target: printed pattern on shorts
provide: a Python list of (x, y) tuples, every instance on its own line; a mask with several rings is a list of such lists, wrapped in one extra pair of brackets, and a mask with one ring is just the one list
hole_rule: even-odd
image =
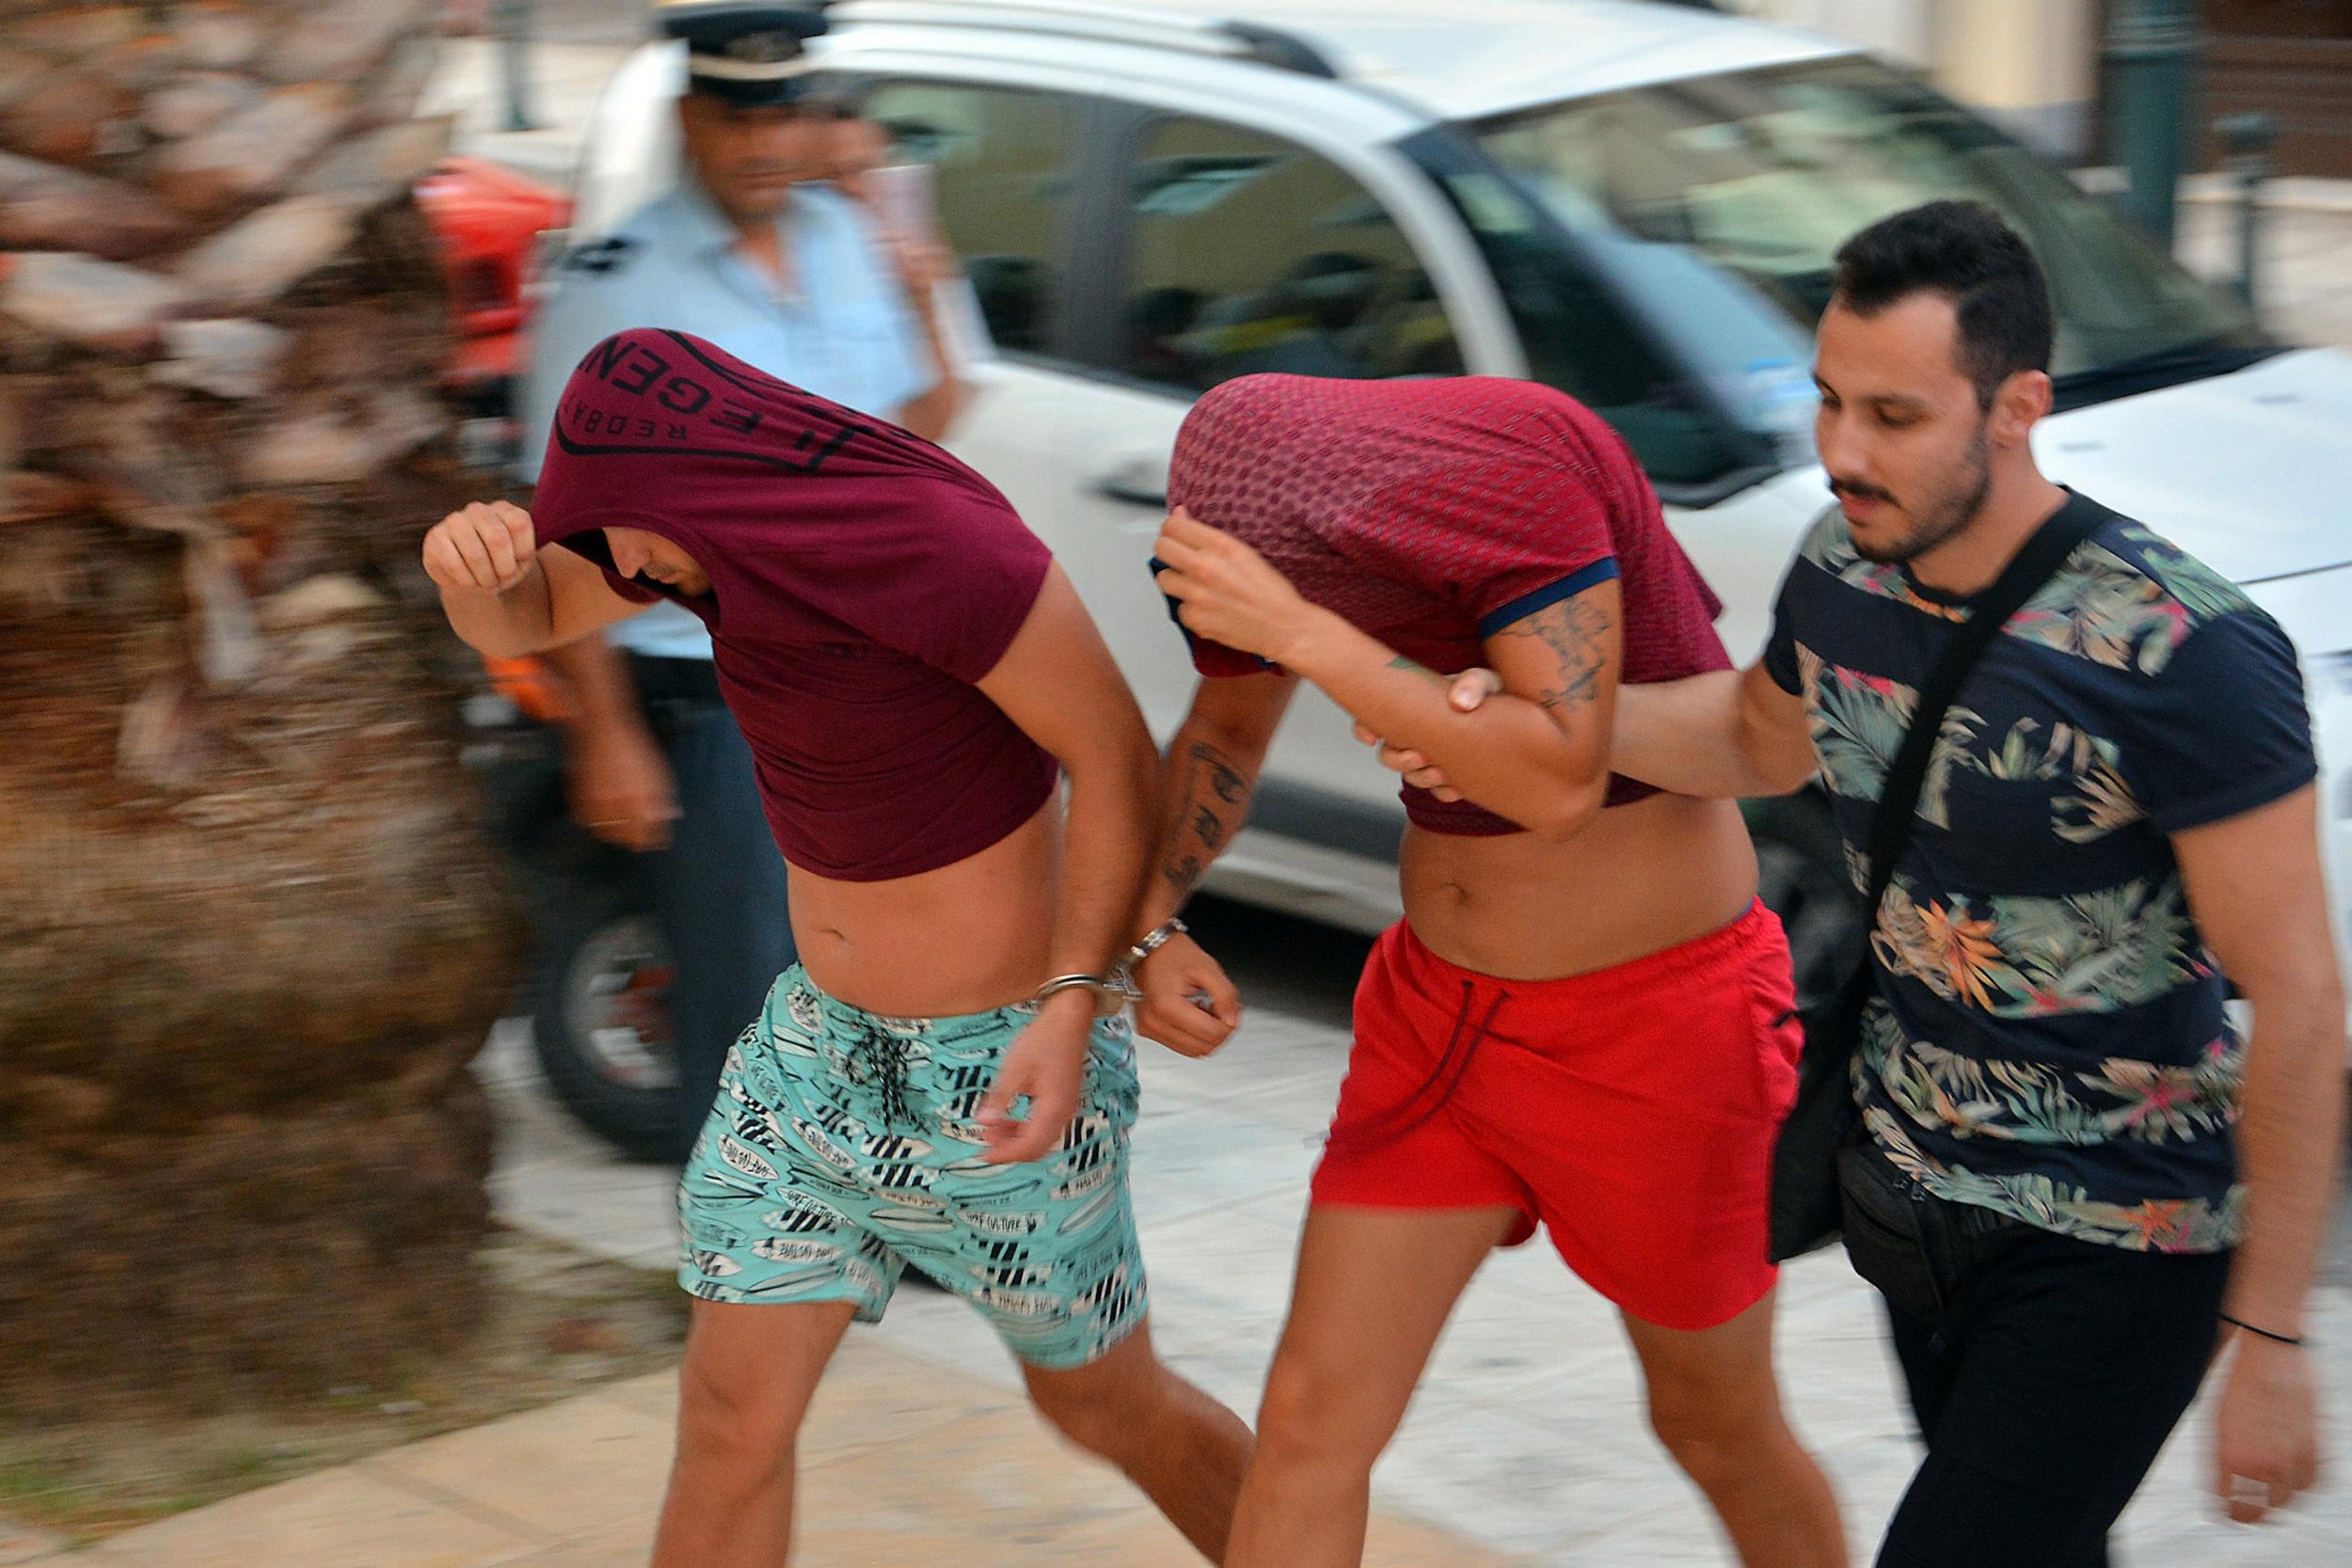
[(730, 1051), (717, 1101), (681, 1181), (682, 1287), (702, 1299), (730, 1303), (855, 1302), (861, 1321), (878, 1322), (909, 1262), (984, 1314), (1023, 1361), (1045, 1368), (1075, 1367), (1096, 1360), (1142, 1321), (1147, 1299), (1127, 1183), (1127, 1145), (1138, 1103), (1132, 1034), (1124, 1019), (1097, 1023), (1080, 1109), (1056, 1149), (1022, 1165), (985, 1164), (976, 1113), (1010, 1043), (1035, 1014), (1027, 1005), (949, 1020), (894, 1020), (849, 1006), (818, 991), (797, 966), (777, 981), (763, 1013)]

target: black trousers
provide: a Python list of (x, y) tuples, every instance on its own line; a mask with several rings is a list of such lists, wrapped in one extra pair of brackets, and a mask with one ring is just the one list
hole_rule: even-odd
[(668, 998), (679, 1071), (672, 1154), (682, 1162), (711, 1112), (726, 1053), (741, 1031), (757, 1017), (772, 982), (797, 958), (787, 904), (786, 868), (764, 815), (746, 742), (722, 700), (710, 661), (630, 656), (629, 663), (647, 718), (673, 772), (679, 812), (669, 847), (643, 858), (674, 973)]
[(2108, 1532), (2198, 1390), (2217, 1345), (2229, 1254), (2165, 1255), (2079, 1241), (1927, 1195), (1870, 1147), (1848, 1151), (1842, 1163), (1847, 1246), (1857, 1271), (1880, 1290), (1927, 1455), (1896, 1512), (1877, 1560), (1880, 1568), (2106, 1568)]

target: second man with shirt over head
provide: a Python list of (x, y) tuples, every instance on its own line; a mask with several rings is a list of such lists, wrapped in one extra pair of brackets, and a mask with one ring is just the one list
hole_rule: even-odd
[[(1843, 1530), (1827, 1481), (1787, 1427), (1771, 1357), (1775, 1272), (1766, 1257), (1769, 1155), (1796, 1082), (1788, 954), (1777, 919), (1756, 899), (1756, 863), (1737, 806), (1667, 795), (1609, 771), (1611, 719), (1620, 689), (1724, 667), (1712, 594), (1677, 544), (1629, 449), (1590, 410), (1551, 388), (1492, 376), (1371, 381), (1261, 373), (1225, 382), (1197, 402), (1176, 441), (1156, 566), (1203, 678), (1163, 766), (1160, 869), (1139, 911), (1137, 1030), (1188, 1054), (1216, 1048), (1239, 1020), (1235, 988), (1171, 917), (1246, 821), (1260, 768), (1300, 679), (1311, 682), (1362, 724), (1447, 755), (1485, 809), (1409, 791), (1399, 865), (1405, 917), (1376, 942), (1355, 998), (1355, 1041), (1303, 1227), (1293, 1298), (1261, 1408), (1259, 1441), (1233, 1523), (1228, 1568), (1341, 1568), (1361, 1562), (1373, 1468), (1400, 1420), (1454, 1305), (1489, 1253), (1546, 1230), (1564, 1259), (1616, 1307), (1642, 1370), (1651, 1428), (1708, 1502), (1748, 1568), (1843, 1568)], [(1449, 709), (1443, 676), (1483, 658), (1503, 670), (1511, 692), (1473, 717)]]

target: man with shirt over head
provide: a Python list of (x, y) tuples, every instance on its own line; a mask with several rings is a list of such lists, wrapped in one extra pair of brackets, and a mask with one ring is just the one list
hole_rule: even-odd
[[(1496, 377), (1349, 381), (1274, 373), (1228, 380), (1198, 402), (1178, 436), (1156, 564), (1202, 678), (1164, 765), (1160, 871), (1137, 914), (1138, 1030), (1178, 1050), (1213, 1049), (1238, 1022), (1235, 989), (1173, 917), (1208, 865), (1240, 832), (1263, 759), (1300, 680), (1311, 681), (1361, 722), (1425, 748), (1482, 797), (1474, 807), (1407, 790), (1399, 866), (1405, 918), (1379, 939), (1356, 993), (1349, 1061), (1302, 1231), (1291, 1307), (1271, 1369), (1228, 1559), (1239, 1568), (1346, 1568), (1360, 1561), (1373, 1475), (1456, 1301), (1490, 1252), (1546, 1232), (1565, 1262), (1619, 1309), (1654, 1433), (1705, 1497), (1748, 1568), (1844, 1568), (1845, 1537), (1830, 1485), (1787, 1425), (1772, 1359), (1776, 1275), (1766, 1254), (1770, 1154), (1797, 1078), (1788, 953), (1777, 919), (1757, 901), (1756, 858), (1735, 804), (1674, 797), (1609, 772), (1611, 713), (1622, 691), (1727, 666), (1712, 594), (1674, 539), (1632, 453), (1595, 413), (1552, 388)], [(1446, 677), (1486, 657), (1509, 689), (1473, 715), (1448, 709)]]
[[(654, 8), (661, 29), (688, 48), (688, 86), (677, 105), (684, 165), (679, 187), (568, 255), (532, 327), (532, 362), (522, 394), (523, 481), (533, 481), (564, 380), (590, 346), (618, 331), (656, 324), (695, 333), (763, 370), (850, 407), (937, 439), (957, 411), (961, 389), (940, 368), (931, 289), (910, 292), (865, 208), (818, 182), (832, 172), (832, 120), (808, 101), (806, 41), (826, 29), (816, 8), (664, 0)], [(573, 814), (596, 838), (644, 854), (675, 976), (668, 996), (680, 1076), (667, 1152), (681, 1160), (706, 1117), (726, 1050), (795, 953), (786, 906), (785, 871), (763, 823), (745, 743), (718, 693), (708, 633), (686, 610), (668, 605), (548, 655), (573, 699), (564, 739)]]
[(682, 1284), (696, 1299), (681, 1376), (678, 1452), (655, 1550), (658, 1568), (774, 1568), (787, 1558), (794, 1502), (793, 1444), (818, 1378), (852, 1320), (879, 1321), (908, 1264), (979, 1310), (1022, 1364), (1031, 1400), (1064, 1436), (1126, 1473), (1206, 1557), (1221, 1559), (1250, 1434), (1232, 1414), (1167, 1369), (1152, 1352), (1128, 1178), (1128, 1135), (1138, 1107), (1134, 1049), (1111, 970), (1137, 899), (1149, 842), (1155, 758), (1140, 712), (1069, 580), (988, 482), (930, 443), (788, 386), (686, 334), (639, 329), (593, 348), (560, 400), (534, 517), (506, 505), (468, 507), (430, 531), (423, 555), (453, 627), (485, 654), (514, 657), (571, 640), (666, 599), (711, 629), (719, 682), (754, 753), (760, 798), (789, 872), (802, 963), (785, 973), (735, 1050), (681, 1185)]

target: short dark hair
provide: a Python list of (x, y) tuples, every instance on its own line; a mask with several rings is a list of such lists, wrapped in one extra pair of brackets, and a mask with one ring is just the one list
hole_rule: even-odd
[(1957, 312), (1959, 366), (1976, 387), (1980, 405), (1989, 407), (2001, 383), (2021, 371), (2047, 371), (2055, 334), (2047, 277), (2025, 241), (1994, 210), (1979, 201), (1940, 200), (1895, 214), (1850, 237), (1836, 252), (1836, 299), (1866, 318), (1920, 292), (1934, 292), (1951, 299)]

